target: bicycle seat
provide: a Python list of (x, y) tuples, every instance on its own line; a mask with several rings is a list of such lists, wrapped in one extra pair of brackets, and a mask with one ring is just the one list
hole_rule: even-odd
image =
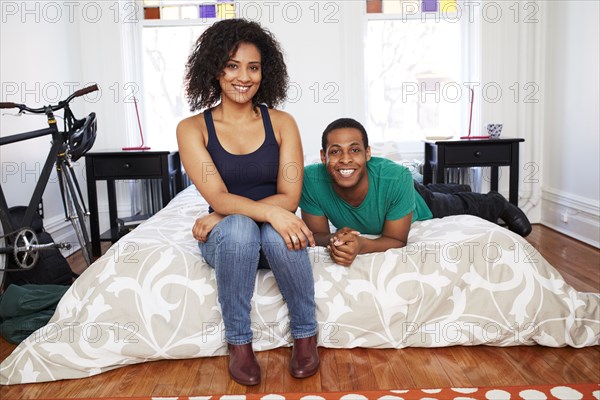
[(68, 142), (71, 156), (73, 161), (77, 160), (92, 148), (96, 138), (97, 124), (96, 115), (93, 111), (84, 119), (76, 120), (68, 135)]

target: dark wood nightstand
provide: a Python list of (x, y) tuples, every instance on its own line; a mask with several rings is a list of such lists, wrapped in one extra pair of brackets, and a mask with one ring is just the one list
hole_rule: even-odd
[(425, 141), (425, 154), (423, 174), (424, 185), (434, 182), (434, 167), (436, 168), (435, 182), (440, 183), (445, 182), (445, 172), (446, 168), (467, 167), (491, 167), (491, 176), (490, 189), (498, 192), (498, 166), (509, 166), (509, 201), (513, 204), (518, 206), (519, 148), (519, 143), (525, 140), (521, 138), (504, 138), (502, 139), (481, 139), (459, 140)]
[[(175, 194), (184, 188), (178, 151), (136, 151), (106, 150), (102, 151), (90, 152), (85, 155), (88, 199), (89, 203), (92, 252), (94, 256), (101, 256), (100, 240), (108, 240), (115, 242), (119, 237), (117, 218), (117, 205), (115, 185), (115, 180), (157, 179), (160, 184), (160, 197), (162, 201), (159, 208), (165, 207)], [(101, 236), (99, 230), (97, 191), (96, 182), (106, 180), (108, 194), (110, 229)]]

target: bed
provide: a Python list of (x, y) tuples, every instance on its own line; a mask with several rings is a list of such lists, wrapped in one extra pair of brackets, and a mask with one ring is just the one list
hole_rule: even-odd
[[(359, 256), (350, 268), (335, 265), (321, 246), (309, 250), (314, 270), (320, 346), (332, 348), (374, 348), (435, 347), (459, 345), (481, 345), (502, 346), (531, 345), (584, 347), (600, 344), (600, 294), (578, 292), (566, 284), (558, 272), (524, 239), (501, 227), (473, 216), (457, 216), (414, 223), (407, 248)], [(87, 377), (130, 364), (160, 359), (176, 359), (227, 355), (219, 306), (217, 301), (214, 271), (204, 261), (190, 231), (195, 218), (207, 212), (207, 204), (192, 185), (179, 194), (162, 210), (116, 243), (79, 277), (61, 300), (49, 324), (35, 332), (18, 346), (0, 367), (0, 383), (5, 385)], [(291, 345), (288, 311), (270, 270), (258, 270), (252, 314), (255, 350), (260, 351)]]

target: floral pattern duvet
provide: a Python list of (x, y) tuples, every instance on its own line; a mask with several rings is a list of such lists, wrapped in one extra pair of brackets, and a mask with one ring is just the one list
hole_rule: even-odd
[[(367, 347), (372, 348), (434, 347), (458, 345), (483, 345), (502, 346), (531, 345), (583, 347), (600, 344), (600, 294), (576, 292), (528, 242), (504, 228), (472, 216), (456, 216), (413, 224), (407, 247), (379, 253), (360, 255), (349, 268), (335, 265), (321, 246), (309, 250), (314, 270), (320, 346), (335, 348)], [(130, 364), (152, 360), (217, 356), (226, 354), (221, 315), (217, 297), (214, 271), (204, 261), (190, 231), (195, 218), (207, 212), (207, 205), (193, 186), (178, 195), (168, 206), (113, 245), (110, 250), (81, 275), (61, 300), (51, 321), (19, 345), (0, 366), (0, 384), (15, 384), (87, 377)], [(290, 345), (288, 310), (270, 270), (258, 270), (252, 312), (255, 349), (259, 351)]]

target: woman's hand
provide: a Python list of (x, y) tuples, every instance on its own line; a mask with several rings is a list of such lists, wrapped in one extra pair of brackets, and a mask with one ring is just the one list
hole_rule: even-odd
[(302, 219), (289, 211), (274, 205), (269, 213), (268, 221), (273, 227), (283, 238), (289, 250), (299, 250), (304, 248), (308, 245), (315, 247), (315, 241), (312, 233), (308, 228)]
[(207, 238), (209, 234), (217, 223), (221, 221), (225, 217), (215, 212), (213, 212), (199, 218), (197, 218), (192, 229), (193, 237), (197, 240), (201, 242), (206, 242)]

